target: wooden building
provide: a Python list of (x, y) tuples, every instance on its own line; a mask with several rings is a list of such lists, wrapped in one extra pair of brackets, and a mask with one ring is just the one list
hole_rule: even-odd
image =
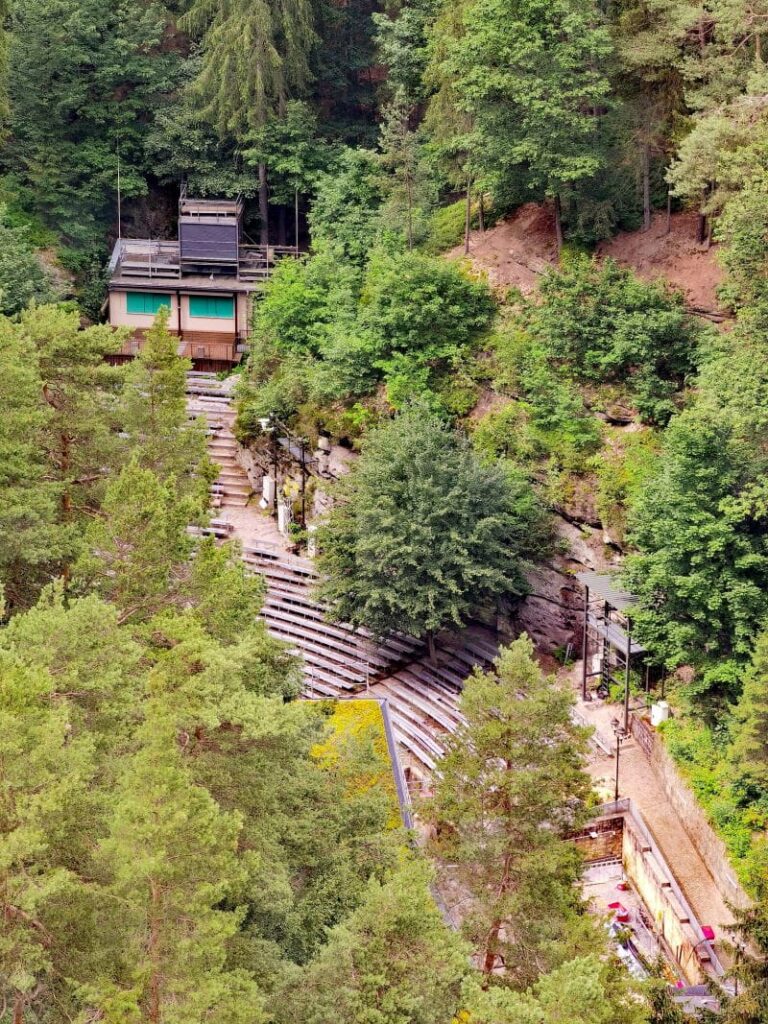
[(179, 337), (179, 353), (193, 360), (197, 368), (219, 370), (237, 363), (246, 349), (250, 330), (254, 296), (262, 289), (276, 260), (294, 249), (243, 244), (243, 200), (190, 199), (183, 188), (179, 202), (178, 233), (177, 240), (117, 239), (109, 266), (109, 324), (134, 329), (119, 355), (123, 360), (138, 354), (144, 335), (162, 306), (169, 308), (169, 329)]

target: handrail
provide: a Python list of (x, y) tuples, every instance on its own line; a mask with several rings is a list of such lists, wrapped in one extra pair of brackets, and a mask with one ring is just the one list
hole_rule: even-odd
[(716, 953), (711, 942), (705, 937), (700, 922), (692, 909), (667, 861), (637, 805), (631, 798), (622, 798), (617, 801), (607, 802), (595, 808), (595, 818), (625, 815), (631, 818), (634, 827), (666, 875), (673, 893), (685, 912), (698, 939), (697, 945), (701, 946), (706, 950), (715, 975), (719, 978), (725, 977), (726, 970)]

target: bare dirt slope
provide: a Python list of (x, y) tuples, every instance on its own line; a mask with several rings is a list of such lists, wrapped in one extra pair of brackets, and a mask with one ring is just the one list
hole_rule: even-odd
[[(650, 231), (624, 232), (599, 247), (598, 254), (610, 257), (633, 269), (645, 280), (665, 279), (685, 293), (688, 304), (698, 309), (717, 310), (716, 289), (724, 277), (716, 258), (717, 245), (708, 248), (695, 242), (696, 218), (695, 213), (675, 213), (671, 219), (671, 229), (668, 233), (666, 213), (654, 215)], [(524, 205), (503, 221), (484, 232), (473, 231), (470, 238), (470, 261), (479, 270), (486, 272), (492, 285), (499, 288), (517, 287), (526, 295), (533, 291), (541, 274), (557, 260), (552, 208), (530, 203)], [(459, 245), (447, 254), (449, 258), (464, 259), (464, 245)]]
[[(470, 260), (477, 269), (486, 272), (492, 285), (499, 288), (517, 287), (526, 295), (536, 288), (539, 276), (550, 266), (557, 262), (553, 212), (547, 207), (530, 203), (522, 206), (506, 219), (484, 232), (473, 231), (470, 237)], [(465, 255), (463, 243), (447, 253), (449, 258), (463, 259)]]
[(614, 258), (620, 263), (631, 267), (645, 280), (665, 279), (684, 292), (689, 306), (712, 311), (719, 309), (715, 291), (725, 277), (716, 257), (717, 245), (708, 247), (695, 243), (696, 213), (676, 213), (671, 217), (671, 230), (668, 234), (666, 214), (655, 214), (650, 230), (622, 233), (599, 247), (600, 254)]

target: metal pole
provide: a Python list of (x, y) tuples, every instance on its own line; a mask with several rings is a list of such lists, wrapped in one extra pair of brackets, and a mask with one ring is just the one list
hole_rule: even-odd
[(624, 713), (624, 720), (623, 725), (625, 733), (629, 733), (629, 713), (630, 691), (630, 675), (631, 627), (628, 619), (627, 624), (626, 668), (625, 675)]
[(620, 760), (621, 738), (617, 731), (616, 738), (616, 760), (615, 779), (614, 802), (618, 802), (619, 798), (619, 776)]
[(585, 586), (584, 607), (583, 635), (582, 640), (582, 700), (586, 702), (587, 698), (588, 657), (588, 618), (589, 588)]
[(301, 458), (301, 502), (302, 528), (306, 529), (306, 464), (305, 457), (306, 455), (304, 439), (303, 437), (300, 442)]
[(122, 236), (121, 231), (121, 170), (120, 147), (119, 141), (118, 140), (117, 149), (117, 203), (118, 225), (118, 240), (121, 240)]
[(273, 461), (274, 491), (274, 513), (276, 517), (278, 513), (278, 447), (277, 430), (273, 426), (272, 435)]
[(294, 210), (295, 218), (295, 253), (298, 258), (299, 252), (299, 195), (298, 188), (295, 188), (295, 198), (294, 196), (295, 204)]

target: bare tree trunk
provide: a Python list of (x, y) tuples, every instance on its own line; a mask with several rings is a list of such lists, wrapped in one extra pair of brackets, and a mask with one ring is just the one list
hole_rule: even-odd
[(269, 244), (269, 211), (267, 177), (267, 169), (265, 163), (259, 163), (258, 168), (259, 190), (260, 243), (265, 246)]
[(147, 1018), (150, 1024), (161, 1024), (161, 1010), (160, 951), (159, 947), (160, 937), (159, 933), (160, 897), (156, 883), (153, 880), (150, 884), (151, 898), (151, 911), (149, 917), (148, 951), (150, 963), (150, 974), (148, 984), (148, 995)]
[(484, 198), (482, 191), (481, 190), (479, 197), (479, 229), (482, 235), (485, 233), (485, 221)]
[(299, 192), (296, 188), (294, 198), (294, 238), (295, 252), (298, 257), (299, 253)]
[(471, 180), (468, 180), (466, 190), (465, 232), (464, 245), (464, 249), (465, 255), (469, 255), (470, 249), (471, 213)]
[(667, 186), (666, 209), (666, 234), (670, 234), (672, 226), (672, 198), (670, 189)]
[(696, 236), (696, 244), (703, 244), (705, 240), (707, 231), (707, 216), (700, 207), (697, 217)]
[(436, 650), (434, 633), (430, 630), (427, 634), (426, 638), (427, 640), (429, 658), (432, 663), (436, 663), (437, 657)]
[(414, 242), (413, 235), (413, 183), (409, 173), (406, 178), (407, 210), (407, 238), (409, 251), (412, 251)]
[(23, 994), (19, 992), (17, 992), (14, 999), (13, 1012), (13, 1024), (23, 1024), (24, 1018), (24, 1012), (25, 1002)]
[(642, 147), (642, 179), (643, 201), (643, 230), (648, 231), (651, 226), (651, 205), (650, 182), (650, 155), (648, 143), (644, 143)]
[[(495, 950), (503, 922), (502, 918), (496, 918), (492, 924), (485, 941), (482, 960), (482, 972), (484, 976), (483, 989), (488, 987), (490, 977), (496, 965), (497, 954)], [(497, 895), (497, 899), (502, 899), (510, 888), (512, 855), (508, 853), (504, 856), (502, 875)]]
[(562, 250), (564, 240), (562, 226), (562, 212), (561, 201), (559, 195), (555, 195), (554, 200), (555, 226), (557, 253), (560, 254)]

